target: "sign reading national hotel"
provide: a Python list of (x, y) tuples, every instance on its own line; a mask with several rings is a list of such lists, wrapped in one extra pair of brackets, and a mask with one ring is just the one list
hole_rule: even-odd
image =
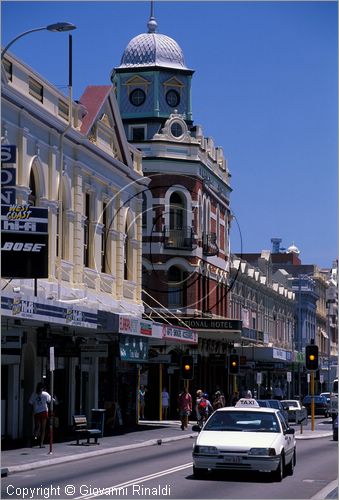
[[(199, 318), (181, 318), (184, 323), (190, 328), (197, 330), (216, 330), (232, 332), (242, 332), (242, 320), (226, 319)], [(173, 322), (174, 318), (170, 320)]]

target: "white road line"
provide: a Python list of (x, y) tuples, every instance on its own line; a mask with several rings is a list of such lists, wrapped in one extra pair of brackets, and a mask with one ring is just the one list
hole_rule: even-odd
[(116, 485), (103, 488), (98, 488), (99, 492), (96, 494), (86, 495), (82, 495), (73, 499), (76, 500), (84, 500), (97, 497), (101, 495), (107, 495), (110, 491), (114, 490), (118, 490), (120, 488), (126, 488), (135, 484), (152, 480), (157, 478), (163, 476), (174, 473), (181, 470), (188, 468), (192, 466), (192, 462), (178, 466), (145, 476), (133, 479), (123, 483)]

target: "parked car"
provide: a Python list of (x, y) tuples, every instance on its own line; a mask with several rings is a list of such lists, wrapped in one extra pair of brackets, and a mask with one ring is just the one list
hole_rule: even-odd
[(338, 441), (338, 416), (337, 416), (333, 423), (333, 439), (334, 441)]
[(270, 473), (275, 481), (281, 481), (287, 472), (292, 476), (296, 462), (296, 442), (294, 434), (294, 429), (289, 427), (280, 411), (272, 408), (261, 408), (256, 400), (243, 398), (238, 401), (234, 407), (227, 407), (216, 410), (209, 418), (202, 429), (196, 424), (191, 429), (199, 433), (193, 448), (193, 473), (195, 477), (203, 477), (209, 470), (240, 470), (246, 472), (252, 470)]
[[(316, 415), (324, 415), (326, 419), (329, 415), (329, 405), (325, 396), (318, 395), (314, 395), (313, 397), (314, 401), (314, 411)], [(308, 395), (306, 395), (303, 401), (303, 405), (307, 408), (308, 415), (311, 415), (311, 410), (312, 396)]]
[(285, 406), (286, 410), (288, 414), (288, 422), (293, 421), (296, 423), (300, 423), (301, 419), (306, 426), (307, 422), (307, 409), (303, 406), (299, 400), (282, 400), (281, 402), (283, 406)]
[(288, 413), (284, 406), (281, 402), (280, 400), (270, 399), (265, 400), (261, 399), (257, 400), (259, 406), (272, 408), (280, 410), (281, 412), (284, 416), (286, 420), (287, 423), (288, 421)]
[(321, 396), (325, 396), (328, 404), (330, 404), (330, 394), (332, 393), (328, 392), (323, 392), (319, 395)]

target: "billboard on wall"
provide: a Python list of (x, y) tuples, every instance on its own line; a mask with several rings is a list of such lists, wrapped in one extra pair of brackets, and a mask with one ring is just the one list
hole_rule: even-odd
[(1, 205), (1, 276), (7, 278), (21, 278), (25, 279), (44, 278), (48, 278), (48, 209), (26, 205), (13, 204), (15, 205)]

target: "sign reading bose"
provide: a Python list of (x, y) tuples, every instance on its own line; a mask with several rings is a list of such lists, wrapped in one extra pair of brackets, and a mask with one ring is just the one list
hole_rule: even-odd
[(2, 205), (1, 210), (1, 242), (2, 264), (2, 277), (11, 278), (48, 278), (48, 209), (26, 205), (12, 204), (14, 205)]

